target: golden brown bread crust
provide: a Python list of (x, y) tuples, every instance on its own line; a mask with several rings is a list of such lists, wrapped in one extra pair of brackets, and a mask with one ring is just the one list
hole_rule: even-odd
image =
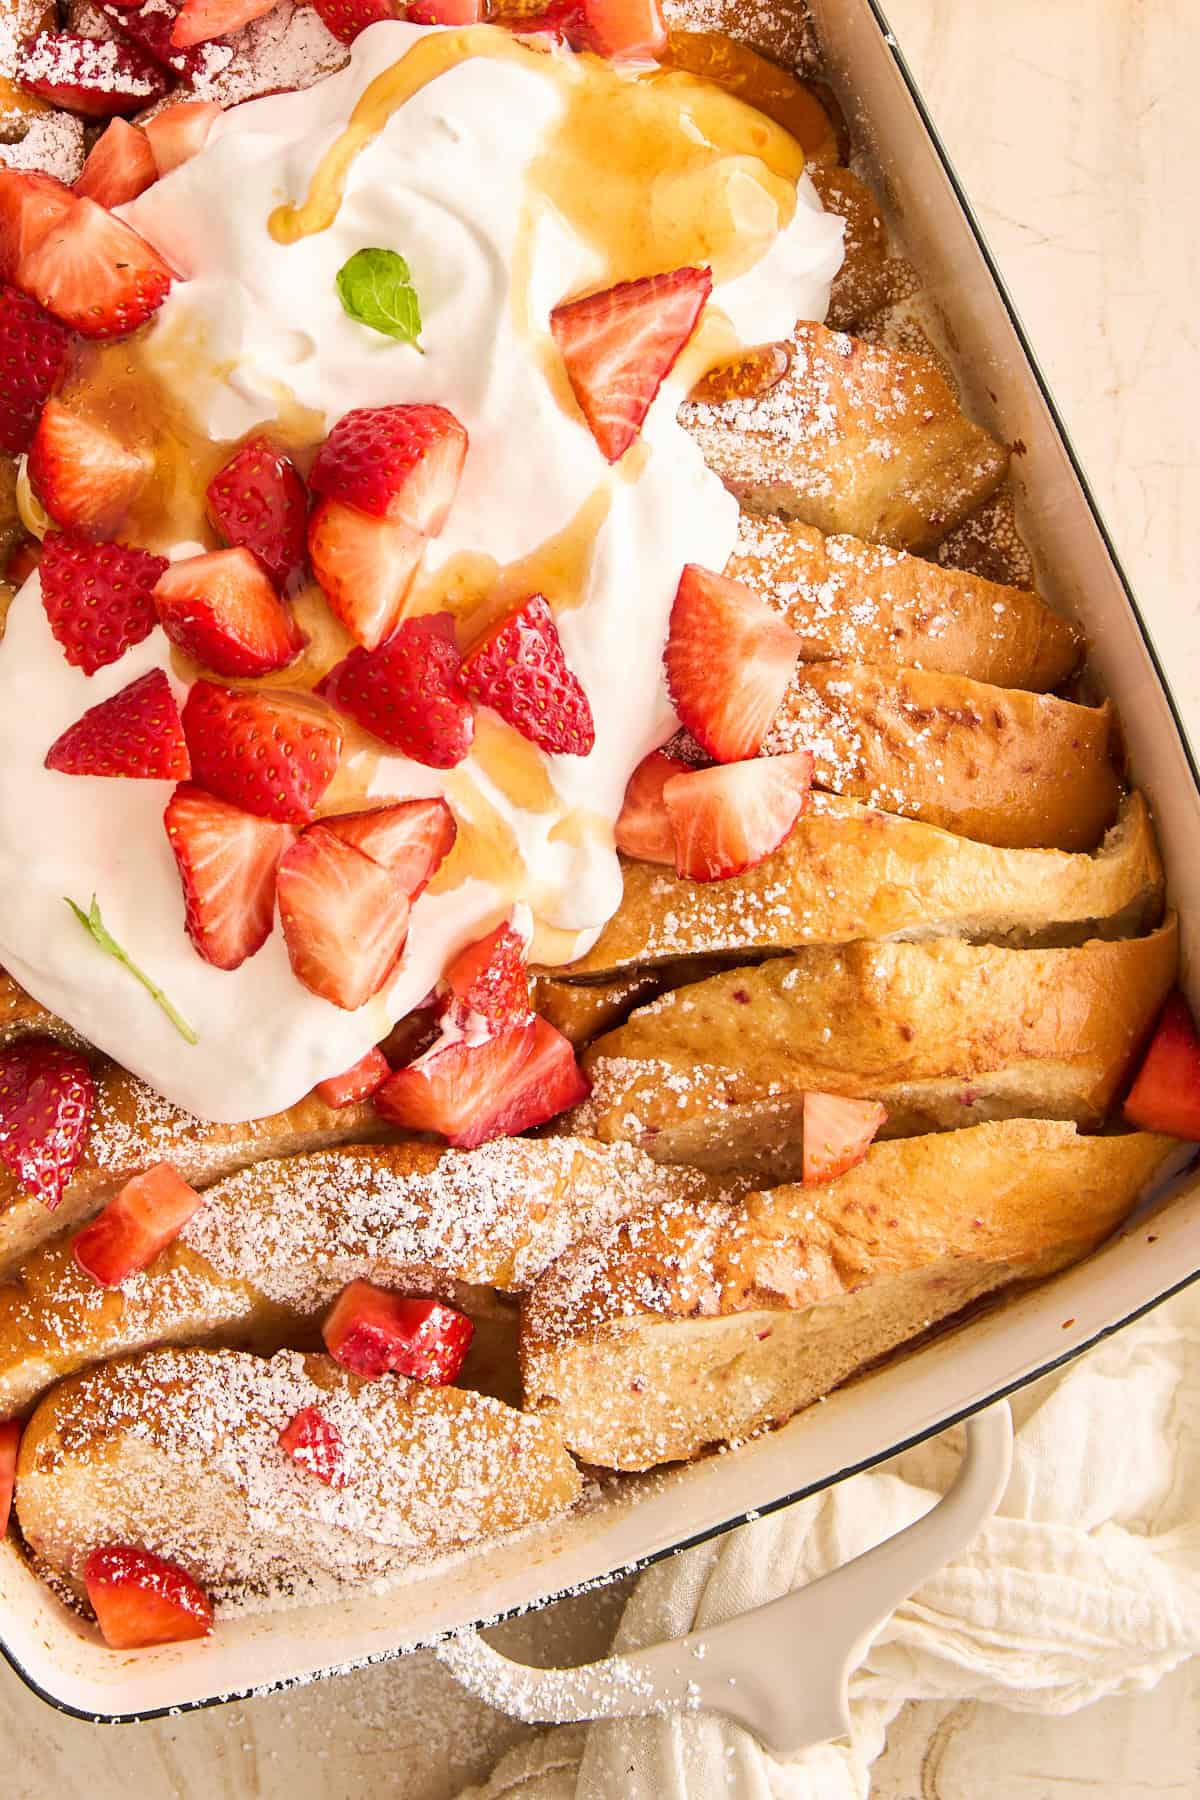
[(72, 1028), (33, 999), (8, 973), (0, 969), (0, 1046), (26, 1035), (44, 1035), (79, 1047), (85, 1042)]
[(848, 169), (836, 163), (822, 163), (809, 160), (805, 165), (825, 210), (845, 220), (844, 260), (832, 285), (827, 324), (836, 330), (848, 330), (893, 299), (899, 287), (912, 279), (911, 267), (904, 261), (890, 258), (882, 213), (874, 193)]
[[(806, 6), (768, 7), (751, 0), (705, 0), (703, 23), (707, 30), (723, 34), (749, 47), (782, 67), (810, 77), (820, 69), (820, 54), (817, 37)], [(693, 31), (698, 24), (695, 0), (664, 0), (664, 15), (669, 28)]]

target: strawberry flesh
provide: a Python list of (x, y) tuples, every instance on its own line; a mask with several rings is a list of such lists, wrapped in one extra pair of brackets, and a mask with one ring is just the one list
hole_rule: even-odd
[(315, 1092), (324, 1103), (334, 1108), (341, 1108), (361, 1102), (375, 1093), (391, 1073), (390, 1066), (379, 1047), (370, 1050), (352, 1066), (340, 1075), (328, 1078), (317, 1084)]
[(182, 50), (171, 45), (172, 33), (181, 8), (176, 0), (146, 0), (132, 7), (100, 0), (99, 10), (120, 35), (146, 52), (161, 66), (186, 83), (206, 73), (206, 52), (200, 46)]
[(192, 686), (181, 717), (196, 782), (233, 805), (264, 818), (300, 825), (307, 823), (338, 768), (343, 730), (330, 710), (308, 697), (273, 689), (233, 690), (201, 679)]
[(62, 376), (70, 339), (64, 327), (45, 312), (37, 303), (14, 287), (6, 285), (0, 286), (0, 452), (12, 456), (29, 451), (42, 409)]
[(153, 594), (159, 620), (171, 641), (206, 668), (225, 677), (256, 678), (282, 668), (297, 657), (304, 641), (288, 610), (250, 549), (234, 548), (172, 562), (160, 575)]
[(322, 1335), (331, 1356), (348, 1369), (369, 1380), (391, 1372), (435, 1386), (452, 1383), (462, 1367), (475, 1330), (469, 1318), (442, 1300), (410, 1298), (380, 1289), (361, 1279), (344, 1289), (322, 1325)]
[(464, 1012), (479, 1015), (493, 1031), (530, 1018), (526, 940), (507, 923), (503, 923), (482, 939), (468, 946), (455, 957), (446, 970), (445, 981)]
[(407, 8), (406, 18), (411, 24), (455, 26), (474, 24), (484, 19), (483, 0), (414, 0)]
[(347, 1011), (357, 1010), (386, 984), (400, 957), (408, 931), (410, 902), (396, 876), (319, 824), (309, 828), (281, 859), (277, 880), (280, 917), (293, 973), (312, 993)]
[(534, 595), (503, 617), (462, 663), (462, 681), (468, 695), (492, 707), (521, 734), (548, 753), (588, 756), (595, 745), (595, 730), (590, 704), (580, 683), (568, 667), (551, 610), (542, 595)]
[(213, 523), (227, 544), (252, 552), (276, 586), (282, 589), (304, 562), (307, 524), (307, 497), (304, 483), (291, 458), (260, 436), (245, 443), (211, 480), (207, 490), (208, 511)]
[(40, 563), (42, 604), (52, 631), (68, 663), (89, 675), (113, 663), (148, 636), (158, 622), (152, 595), (156, 581), (168, 566), (166, 560), (136, 547), (115, 542), (95, 544), (73, 533), (49, 532), (44, 539)]
[(395, 802), (348, 814), (325, 815), (321, 823), (330, 831), (394, 873), (411, 900), (417, 899), (456, 842), (457, 826), (451, 809), (441, 797)]
[(659, 749), (648, 755), (635, 769), (627, 786), (622, 807), (613, 830), (617, 850), (636, 860), (671, 864), (675, 862), (674, 835), (663, 798), (663, 787), (673, 776), (689, 772), (688, 763)]
[(350, 1480), (343, 1467), (345, 1448), (341, 1432), (317, 1407), (309, 1406), (299, 1410), (281, 1430), (278, 1437), (280, 1448), (303, 1470), (326, 1485), (340, 1488), (350, 1485)]
[(109, 210), (132, 201), (154, 183), (160, 173), (147, 132), (121, 118), (114, 118), (94, 145), (75, 184), (76, 194), (93, 200)]
[(474, 735), (474, 713), (463, 691), (453, 617), (447, 612), (405, 620), (386, 644), (374, 651), (355, 649), (324, 678), (316, 691), (370, 733), (423, 765), (440, 768), (454, 767), (468, 754)]
[(176, 101), (147, 120), (144, 130), (158, 175), (163, 176), (190, 159), (203, 148), (213, 125), (223, 109), (216, 101)]
[(126, 224), (90, 198), (76, 198), (72, 207), (20, 263), (15, 283), (35, 298), (49, 313), (86, 338), (105, 339), (126, 335), (145, 322), (164, 302), (174, 276), (159, 254)]
[(701, 882), (730, 878), (761, 862), (784, 841), (810, 803), (813, 756), (808, 750), (767, 758), (721, 765), (673, 776), (663, 787), (663, 798), (674, 833), (676, 870), (684, 878)]
[(0, 1424), (0, 1538), (7, 1532), (15, 1486), (18, 1454), (23, 1427), (20, 1420), (8, 1420)]
[(29, 451), (28, 475), (45, 510), (65, 530), (76, 530), (89, 537), (103, 537), (113, 530), (137, 497), (149, 476), (152, 462), (147, 454), (127, 447), (103, 427), (80, 417), (53, 398), (45, 405)]
[(668, 689), (680, 720), (710, 755), (725, 763), (757, 756), (789, 684), (801, 649), (800, 640), (784, 620), (745, 586), (690, 563), (683, 571), (673, 605), (664, 660)]
[(109, 1648), (125, 1650), (200, 1638), (209, 1635), (213, 1626), (212, 1606), (200, 1585), (179, 1565), (140, 1547), (108, 1545), (93, 1549), (84, 1566), (84, 1585), (103, 1637)]
[(463, 1040), (439, 1041), (408, 1067), (397, 1070), (375, 1095), (375, 1106), (385, 1118), (410, 1130), (438, 1132), (456, 1147), (472, 1148), (495, 1137), (513, 1135), (543, 1123), (586, 1098), (591, 1084), (578, 1067), (572, 1045), (539, 1015), (531, 1020), (509, 1026), (475, 1046)]
[(94, 1104), (94, 1080), (89, 1066), (77, 1052), (48, 1038), (30, 1036), (0, 1050), (0, 1159), (24, 1188), (52, 1212), (58, 1205), (84, 1150)]
[(377, 518), (401, 521), (424, 537), (437, 536), (445, 524), (459, 484), (469, 442), (465, 429), (451, 412), (437, 405), (412, 404), (352, 410), (337, 421), (319, 452), (309, 475), (313, 491)]
[(43, 31), (24, 41), (16, 69), (21, 87), (60, 108), (96, 119), (137, 111), (162, 98), (168, 90), (168, 80), (158, 64), (132, 43), (96, 39), (65, 32)]
[(170, 41), (175, 49), (186, 50), (220, 37), (230, 35), (271, 10), (277, 0), (184, 0), (172, 29)]
[(160, 669), (153, 669), (111, 697), (89, 709), (55, 741), (45, 757), (45, 767), (65, 775), (178, 781), (187, 779), (192, 770), (180, 717), (166, 674)]
[(314, 9), (328, 30), (343, 43), (352, 43), (360, 33), (381, 20), (393, 20), (404, 15), (403, 6), (393, 0), (312, 0)]
[(657, 58), (667, 48), (667, 30), (659, 0), (581, 0), (585, 47), (606, 58)]
[(294, 841), (293, 828), (246, 812), (189, 782), (177, 787), (164, 813), (164, 824), (179, 871), (184, 895), (187, 934), (200, 957), (217, 968), (233, 971), (258, 951), (270, 935), (274, 925), (276, 876), (279, 859)]
[(54, 177), (42, 172), (25, 172), (0, 166), (0, 280), (15, 283), (17, 271), (53, 226), (61, 221), (74, 205), (75, 196), (71, 189)]
[(171, 1243), (203, 1202), (200, 1195), (178, 1175), (170, 1163), (162, 1162), (133, 1177), (95, 1218), (72, 1241), (72, 1253), (78, 1266), (100, 1286), (119, 1287), (129, 1276), (146, 1268)]
[(1188, 1141), (1200, 1141), (1200, 1041), (1188, 1004), (1178, 989), (1169, 996), (1123, 1108), (1125, 1120), (1144, 1130), (1166, 1133)]
[(887, 1116), (885, 1108), (878, 1102), (846, 1098), (822, 1092), (806, 1092), (804, 1096), (802, 1127), (803, 1132), (802, 1177), (804, 1185), (814, 1185), (833, 1179), (862, 1161)]
[(370, 651), (391, 639), (402, 616), (404, 603), (423, 556), (426, 540), (405, 522), (377, 519), (335, 500), (321, 499), (308, 521), (307, 544), (314, 573), (330, 607), (358, 643)]

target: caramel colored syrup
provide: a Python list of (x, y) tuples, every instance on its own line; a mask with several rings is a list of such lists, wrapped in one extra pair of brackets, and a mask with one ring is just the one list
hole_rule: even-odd
[(690, 396), (693, 400), (710, 404), (719, 404), (738, 399), (759, 399), (772, 390), (787, 374), (791, 365), (791, 352), (785, 343), (773, 343), (740, 352), (729, 359), (712, 366), (694, 387)]

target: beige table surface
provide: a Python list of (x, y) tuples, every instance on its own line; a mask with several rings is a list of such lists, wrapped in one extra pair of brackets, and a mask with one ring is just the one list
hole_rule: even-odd
[[(1146, 610), (1172, 680), (1200, 735), (1200, 450), (1200, 252), (1197, 247), (1197, 170), (1200, 166), (1200, 12), (1196, 0), (890, 0), (890, 15), (999, 257)], [(56, 1715), (0, 1670), (0, 1792), (9, 1800), (246, 1800), (335, 1800), (354, 1795), (440, 1800), (483, 1771), (520, 1730), (461, 1696), (431, 1659), (420, 1657), (299, 1692), (142, 1727), (94, 1728)], [(1145, 1794), (1191, 1800), (1200, 1793), (1200, 1681), (1193, 1666), (1137, 1700), (1108, 1703), (1071, 1719), (1046, 1723), (983, 1707), (911, 1706), (898, 1722), (874, 1783), (878, 1800), (1124, 1800)], [(593, 1596), (507, 1628), (506, 1644), (545, 1662), (600, 1654), (619, 1596)]]

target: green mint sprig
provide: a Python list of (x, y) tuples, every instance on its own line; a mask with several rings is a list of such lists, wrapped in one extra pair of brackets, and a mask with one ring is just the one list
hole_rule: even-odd
[(366, 247), (355, 252), (337, 273), (336, 284), (341, 303), (348, 316), (371, 329), (411, 345), (424, 355), (419, 339), (422, 327), (419, 302), (407, 262), (399, 253), (386, 248)]
[(68, 897), (64, 896), (65, 902), (99, 947), (121, 964), (140, 982), (182, 1037), (191, 1045), (199, 1044), (198, 1035), (184, 1019), (159, 986), (142, 970), (137, 966), (109, 932), (103, 922), (96, 896), (92, 895), (90, 909), (86, 912)]

